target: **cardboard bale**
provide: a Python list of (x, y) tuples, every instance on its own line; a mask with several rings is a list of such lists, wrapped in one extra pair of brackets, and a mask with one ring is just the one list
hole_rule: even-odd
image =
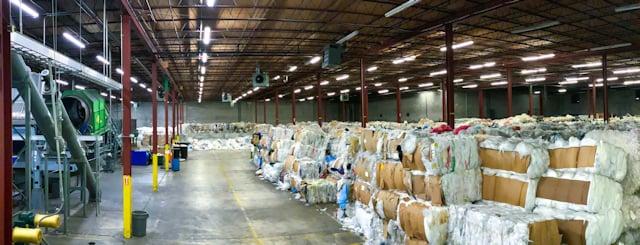
[(377, 138), (374, 130), (366, 129), (362, 131), (362, 140), (364, 148), (364, 150), (369, 152), (372, 153), (376, 153), (377, 149), (377, 143), (378, 139)]
[(484, 148), (479, 148), (479, 156), (481, 160), (481, 166), (488, 168), (504, 170), (519, 173), (527, 173), (528, 168), (531, 160), (531, 156), (527, 156), (521, 157), (517, 152), (513, 151), (501, 151), (492, 149)]
[(424, 219), (423, 210), (428, 207), (426, 203), (412, 201), (414, 202), (402, 202), (399, 204), (398, 213), (400, 226), (403, 230), (409, 239), (427, 240), (426, 236), (424, 224)]
[(405, 191), (411, 195), (417, 198), (424, 200), (426, 199), (426, 188), (425, 177), (424, 172), (417, 171), (413, 171), (408, 169), (404, 169), (404, 181)]
[(588, 201), (590, 182), (586, 181), (546, 177), (542, 177), (539, 182), (537, 187), (536, 196), (537, 197), (558, 201), (583, 205), (586, 205)]
[(354, 165), (353, 170), (355, 175), (359, 178), (365, 181), (370, 182), (372, 177), (373, 177), (372, 168), (372, 163), (370, 163), (368, 158), (364, 157), (362, 157), (357, 159)]
[(427, 201), (431, 201), (432, 205), (437, 206), (442, 206), (444, 203), (444, 195), (442, 190), (441, 177), (439, 176), (426, 176), (425, 179), (425, 198)]
[(401, 196), (397, 191), (381, 190), (375, 194), (375, 198), (372, 199), (376, 212), (379, 216), (385, 220), (391, 220), (389, 219), (395, 220), (397, 217), (397, 208), (399, 203), (401, 199)]
[(586, 167), (594, 167), (595, 163), (596, 152), (597, 150), (596, 146), (581, 146), (578, 153), (577, 163), (577, 167), (579, 168)]
[(421, 144), (419, 141), (416, 145), (416, 149), (414, 153), (413, 154), (413, 162), (412, 167), (409, 168), (413, 170), (426, 171), (423, 160), (422, 159), (423, 155), (421, 148)]
[(356, 180), (353, 184), (351, 190), (352, 190), (352, 194), (350, 199), (353, 201), (358, 201), (363, 204), (366, 205), (370, 202), (371, 196), (371, 189), (370, 185), (362, 181), (358, 180)]
[(393, 162), (383, 161), (377, 163), (376, 180), (377, 185), (380, 189), (385, 190), (397, 189), (400, 190), (405, 190), (404, 181), (404, 170), (402, 164), (398, 162)]
[(557, 219), (557, 223), (559, 231), (562, 236), (562, 243), (569, 245), (586, 245), (586, 240), (585, 236), (588, 223), (587, 221), (579, 220), (563, 220)]
[(407, 238), (406, 240), (405, 238), (405, 245), (428, 245), (429, 243), (427, 241), (418, 239)]
[(527, 190), (528, 188), (528, 183), (513, 179), (498, 176), (486, 175), (483, 174), (482, 187), (482, 200), (488, 200), (510, 204), (516, 206), (525, 207)]
[(576, 168), (577, 166), (578, 159), (580, 147), (570, 147), (566, 148), (557, 148), (548, 150), (549, 154), (550, 160), (549, 168), (555, 169), (572, 168)]
[(294, 169), (293, 167), (296, 162), (296, 158), (293, 156), (289, 156), (285, 159), (284, 166), (284, 171), (288, 173), (294, 171)]

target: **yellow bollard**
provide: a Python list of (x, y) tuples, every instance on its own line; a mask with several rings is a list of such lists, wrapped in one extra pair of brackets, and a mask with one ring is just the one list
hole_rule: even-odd
[(157, 154), (153, 154), (152, 157), (152, 188), (153, 192), (157, 192), (158, 190), (158, 156)]
[(176, 142), (180, 142), (180, 135), (176, 135)]
[(34, 224), (39, 227), (54, 228), (59, 228), (61, 224), (61, 222), (60, 215), (59, 215), (58, 215), (36, 214), (34, 218)]
[(12, 232), (12, 241), (15, 243), (27, 243), (40, 244), (42, 240), (42, 230), (38, 229), (15, 227)]
[(123, 235), (125, 239), (131, 238), (132, 226), (132, 177), (128, 175), (123, 175)]
[(166, 172), (170, 171), (169, 170), (169, 163), (171, 160), (172, 154), (170, 150), (169, 149), (169, 145), (167, 144), (166, 143), (165, 148), (164, 166)]

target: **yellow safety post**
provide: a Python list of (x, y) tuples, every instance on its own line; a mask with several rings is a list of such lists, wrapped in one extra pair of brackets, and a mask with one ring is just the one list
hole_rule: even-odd
[(180, 135), (176, 135), (176, 142), (180, 142)]
[(158, 190), (158, 156), (157, 154), (153, 154), (152, 157), (152, 186), (153, 192), (157, 192)]
[(123, 175), (123, 235), (125, 239), (131, 238), (132, 226), (132, 177), (127, 175)]
[(165, 151), (164, 164), (164, 168), (167, 173), (169, 170), (169, 162), (170, 162), (172, 157), (171, 154), (172, 154), (169, 149), (169, 145), (167, 144), (165, 144)]

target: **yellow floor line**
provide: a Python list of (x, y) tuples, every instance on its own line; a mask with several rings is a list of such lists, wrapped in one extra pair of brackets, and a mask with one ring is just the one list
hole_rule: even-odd
[(255, 229), (251, 223), (251, 221), (248, 217), (242, 204), (234, 188), (233, 182), (231, 180), (228, 176), (224, 168), (224, 166), (220, 165), (220, 172), (222, 173), (226, 183), (228, 187), (231, 192), (233, 198), (236, 203), (240, 208), (246, 221), (252, 236), (252, 237), (257, 244), (262, 245), (264, 244), (262, 240), (259, 238)]

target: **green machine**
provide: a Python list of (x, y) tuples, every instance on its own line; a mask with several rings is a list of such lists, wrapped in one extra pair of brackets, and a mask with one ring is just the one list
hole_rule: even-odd
[(65, 90), (62, 95), (62, 102), (69, 115), (71, 121), (74, 127), (83, 135), (103, 135), (110, 130), (107, 106), (104, 99), (97, 90), (89, 89), (85, 90)]

